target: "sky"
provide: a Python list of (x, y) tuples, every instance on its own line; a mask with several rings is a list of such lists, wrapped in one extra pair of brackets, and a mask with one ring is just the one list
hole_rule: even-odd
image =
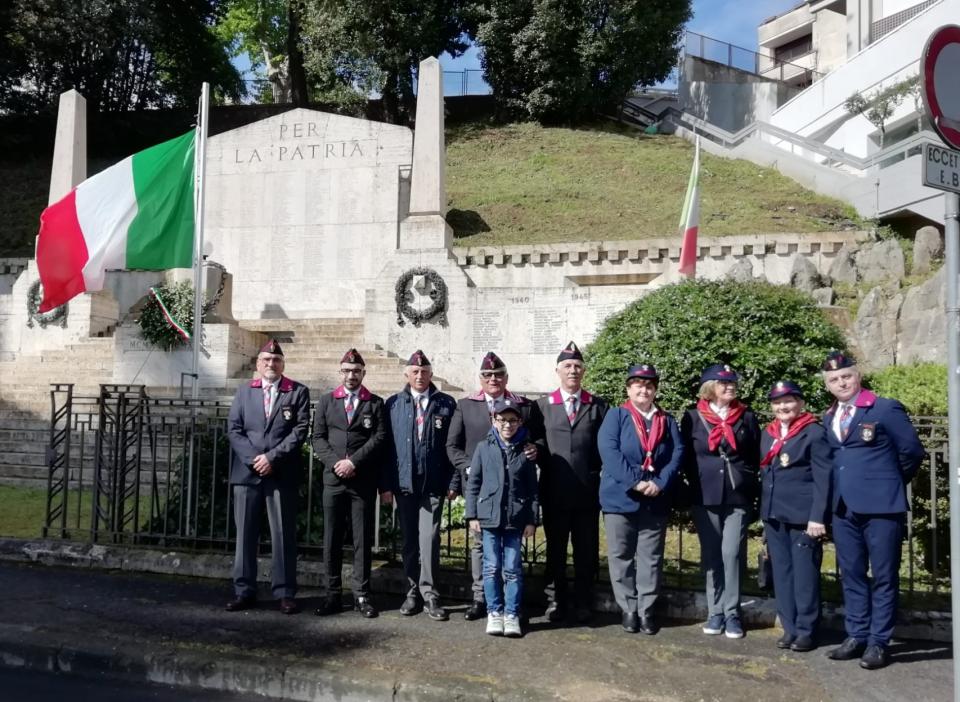
[[(782, 13), (800, 4), (800, 0), (693, 0), (692, 6), (693, 16), (687, 26), (687, 30), (752, 50), (757, 50), (757, 26), (765, 19)], [(454, 59), (447, 55), (441, 56), (441, 62), (445, 70), (479, 69), (480, 65), (477, 47), (472, 47), (462, 56)]]

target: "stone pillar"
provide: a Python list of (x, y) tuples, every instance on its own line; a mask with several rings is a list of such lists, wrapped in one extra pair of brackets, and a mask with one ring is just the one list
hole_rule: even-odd
[(452, 231), (442, 215), (446, 212), (444, 110), (442, 73), (439, 61), (433, 56), (421, 62), (419, 67), (417, 101), (410, 194), (409, 216), (401, 222), (400, 249), (430, 249), (449, 248), (452, 242)]
[(60, 95), (48, 204), (58, 201), (87, 177), (86, 100), (75, 90), (70, 90)]

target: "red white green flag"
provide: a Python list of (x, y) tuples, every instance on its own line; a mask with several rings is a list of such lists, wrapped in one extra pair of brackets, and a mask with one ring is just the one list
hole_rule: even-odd
[(694, 278), (696, 274), (696, 266), (698, 255), (699, 203), (700, 196), (698, 180), (699, 176), (700, 146), (699, 137), (697, 137), (694, 162), (689, 181), (680, 221), (679, 229), (682, 240), (682, 245), (679, 266), (679, 273), (690, 278)]
[(194, 226), (194, 161), (195, 131), (190, 132), (137, 153), (84, 181), (63, 198), (42, 212), (36, 257), (44, 295), (38, 311), (46, 312), (65, 303), (80, 293), (102, 290), (106, 271), (114, 269), (160, 270), (191, 267), (193, 262)]

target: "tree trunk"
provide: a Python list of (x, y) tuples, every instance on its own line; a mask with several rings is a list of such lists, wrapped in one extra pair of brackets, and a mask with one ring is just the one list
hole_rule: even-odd
[(296, 0), (288, 0), (288, 30), (287, 41), (288, 63), (288, 75), (290, 86), (292, 103), (296, 106), (306, 106), (308, 102), (308, 92), (303, 53), (300, 44), (300, 37), (301, 33), (298, 14), (295, 6)]

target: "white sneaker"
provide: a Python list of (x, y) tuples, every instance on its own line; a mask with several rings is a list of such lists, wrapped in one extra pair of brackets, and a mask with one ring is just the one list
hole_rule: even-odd
[(521, 624), (518, 616), (512, 615), (505, 615), (503, 623), (503, 634), (508, 637), (521, 637), (522, 635)]
[(487, 617), (486, 634), (497, 636), (503, 635), (505, 630), (504, 619), (504, 615), (501, 613), (490, 612)]

